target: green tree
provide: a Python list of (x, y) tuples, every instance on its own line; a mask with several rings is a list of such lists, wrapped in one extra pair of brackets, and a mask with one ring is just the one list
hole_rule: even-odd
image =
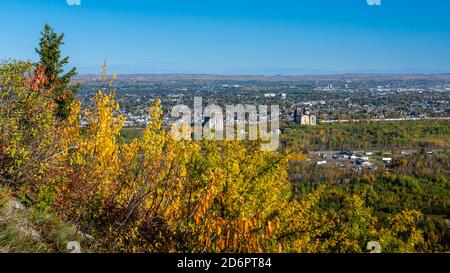
[(73, 68), (64, 75), (64, 68), (69, 62), (69, 57), (61, 57), (61, 51), (60, 47), (63, 45), (64, 33), (58, 35), (47, 23), (41, 33), (42, 36), (40, 40), (39, 48), (36, 48), (36, 52), (40, 57), (40, 63), (45, 69), (45, 75), (48, 80), (45, 87), (53, 91), (53, 97), (57, 105), (55, 114), (60, 119), (66, 119), (69, 114), (69, 106), (72, 102), (79, 86), (69, 86), (71, 80), (77, 73), (75, 68)]

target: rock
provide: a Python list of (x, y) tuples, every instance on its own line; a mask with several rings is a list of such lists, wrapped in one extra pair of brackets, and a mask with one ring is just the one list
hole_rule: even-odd
[(81, 247), (79, 243), (75, 241), (70, 241), (69, 243), (68, 241), (67, 247), (67, 251), (70, 253), (82, 253), (81, 251)]
[(33, 229), (31, 229), (31, 235), (34, 239), (39, 240), (37, 239), (41, 239), (41, 237), (40, 233)]
[(380, 242), (374, 241), (372, 241), (367, 244), (367, 250), (371, 251), (369, 252), (372, 253), (381, 253), (381, 247), (379, 243)]
[(23, 205), (18, 202), (17, 200), (9, 199), (5, 204), (3, 211), (3, 213), (5, 217), (9, 217), (13, 215), (15, 215), (16, 211), (25, 209), (24, 208)]
[(78, 231), (78, 234), (85, 239), (91, 242), (94, 241), (94, 237), (92, 235), (81, 232), (83, 231)]
[(14, 209), (19, 210), (23, 210), (24, 208), (24, 207), (20, 202), (16, 200), (15, 202), (14, 200)]

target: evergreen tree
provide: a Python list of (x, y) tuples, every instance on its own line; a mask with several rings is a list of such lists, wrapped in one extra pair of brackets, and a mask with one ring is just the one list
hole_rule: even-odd
[(77, 73), (76, 68), (72, 68), (69, 72), (63, 74), (65, 65), (67, 65), (69, 61), (69, 57), (61, 58), (61, 50), (60, 48), (63, 44), (64, 33), (58, 35), (47, 23), (41, 33), (42, 36), (40, 40), (39, 48), (36, 48), (36, 52), (40, 57), (40, 63), (45, 69), (45, 74), (48, 79), (46, 87), (52, 90), (54, 99), (57, 105), (56, 116), (60, 119), (66, 119), (69, 114), (69, 105), (74, 100), (75, 94), (79, 86), (69, 86), (70, 81)]

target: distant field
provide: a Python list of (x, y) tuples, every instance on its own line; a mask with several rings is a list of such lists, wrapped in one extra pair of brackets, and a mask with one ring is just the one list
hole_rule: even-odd
[(123, 128), (121, 131), (120, 135), (123, 141), (128, 142), (139, 137), (143, 130), (142, 128)]

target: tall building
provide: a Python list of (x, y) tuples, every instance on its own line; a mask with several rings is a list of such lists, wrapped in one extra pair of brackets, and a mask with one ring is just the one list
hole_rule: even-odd
[(297, 123), (301, 123), (301, 120), (303, 113), (301, 108), (296, 108), (294, 115), (294, 121)]

